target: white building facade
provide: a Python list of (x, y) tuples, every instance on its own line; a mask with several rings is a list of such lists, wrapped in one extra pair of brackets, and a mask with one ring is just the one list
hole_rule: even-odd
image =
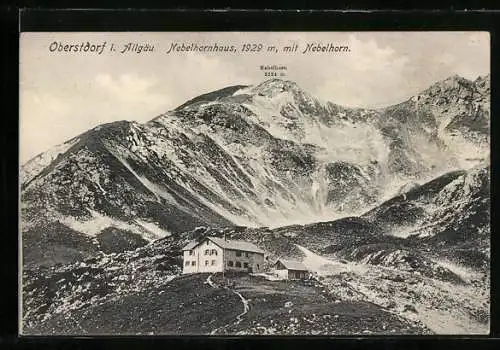
[(216, 237), (208, 237), (200, 241), (192, 241), (183, 248), (183, 274), (193, 273), (214, 272), (232, 271), (251, 272), (255, 273), (263, 270), (264, 260), (264, 251), (253, 244), (249, 242), (236, 240), (228, 240)]

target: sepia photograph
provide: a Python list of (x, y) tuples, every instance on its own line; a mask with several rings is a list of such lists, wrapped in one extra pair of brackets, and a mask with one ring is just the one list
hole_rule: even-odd
[(320, 336), (415, 335), (487, 335), (490, 331), (490, 40), (489, 32), (457, 31), (395, 32), (24, 32), (20, 34), (19, 73), (20, 335), (84, 336), (113, 335), (185, 336), (301, 335)]

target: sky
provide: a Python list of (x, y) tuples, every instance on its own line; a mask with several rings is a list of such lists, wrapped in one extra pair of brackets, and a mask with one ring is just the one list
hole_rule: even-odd
[[(242, 32), (183, 32), (141, 33), (137, 32), (111, 33), (30, 33), (21, 33), (20, 44), (20, 162), (24, 163), (31, 158), (100, 124), (121, 120), (144, 122), (176, 107), (198, 95), (228, 86), (257, 84), (267, 79), (259, 67), (263, 65), (287, 65), (287, 80), (293, 80), (305, 90), (321, 99), (351, 107), (382, 107), (403, 101), (434, 83), (455, 74), (472, 80), (490, 73), (490, 53), (489, 32)], [(237, 53), (167, 52), (172, 43), (208, 45), (235, 45)], [(56, 45), (79, 45), (87, 42), (97, 46), (106, 42), (102, 53), (50, 51)], [(309, 43), (348, 46), (349, 52), (316, 52), (302, 53)], [(133, 43), (154, 45), (154, 52), (121, 52), (127, 43)], [(262, 52), (240, 52), (243, 43), (264, 45)], [(294, 53), (283, 53), (281, 48), (297, 43), (299, 50)], [(275, 46), (279, 52), (267, 52), (267, 46)], [(116, 51), (109, 51), (112, 43)]]

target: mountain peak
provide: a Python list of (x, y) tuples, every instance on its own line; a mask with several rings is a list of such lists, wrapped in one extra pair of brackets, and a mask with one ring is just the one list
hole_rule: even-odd
[(419, 94), (426, 94), (430, 93), (431, 95), (435, 95), (438, 91), (445, 92), (457, 89), (461, 87), (472, 87), (473, 82), (457, 74), (454, 74), (442, 80), (436, 82), (426, 89)]
[(255, 87), (258, 88), (273, 87), (290, 88), (294, 87), (298, 88), (298, 86), (294, 81), (277, 78), (273, 78), (266, 80)]
[(460, 75), (455, 73), (455, 74), (452, 75), (445, 79), (446, 80), (465, 80), (465, 78), (461, 76)]
[(447, 83), (450, 84), (459, 84), (469, 86), (482, 82), (488, 82), (490, 79), (490, 74), (482, 75), (477, 76), (476, 79), (471, 80), (463, 77), (457, 74), (455, 74), (435, 84), (440, 84), (442, 85)]
[(454, 85), (458, 84), (463, 85), (471, 85), (472, 83), (471, 81), (457, 74), (454, 74), (441, 81), (439, 81), (434, 85)]
[(298, 84), (293, 81), (289, 80), (285, 80), (278, 78), (272, 78), (261, 83), (253, 88), (252, 87), (252, 91), (260, 95), (271, 97), (278, 95), (284, 92), (294, 92), (292, 93), (302, 92), (302, 89), (298, 85)]
[(490, 80), (490, 73), (489, 73), (485, 75), (481, 75), (476, 78), (476, 81), (481, 80)]
[(474, 84), (480, 88), (483, 88), (490, 85), (490, 74), (486, 74), (488, 75), (479, 76), (474, 80)]

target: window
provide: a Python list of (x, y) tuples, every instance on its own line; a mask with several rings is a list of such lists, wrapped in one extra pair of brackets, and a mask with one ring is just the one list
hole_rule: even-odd
[(244, 268), (248, 268), (248, 264), (246, 261), (244, 264)]
[(207, 240), (206, 243), (206, 245), (209, 245), (209, 240)]
[(261, 269), (260, 268), (258, 263), (257, 266), (257, 270)]
[(233, 265), (233, 261), (228, 261), (227, 264), (227, 266), (232, 267)]
[(205, 260), (205, 266), (208, 266), (209, 265), (209, 261), (207, 260)]
[(194, 251), (192, 250), (191, 251), (190, 249), (189, 254), (191, 257), (194, 253)]
[(195, 266), (196, 264), (195, 260), (194, 262), (193, 260), (191, 263), (192, 266)]
[(241, 257), (242, 253), (241, 251), (236, 251), (236, 255), (237, 257)]
[(210, 250), (207, 249), (207, 251), (206, 249), (204, 255), (209, 255), (210, 254)]
[(211, 251), (211, 255), (213, 255), (217, 256), (217, 250), (216, 249), (212, 249)]
[(185, 266), (189, 266), (190, 262), (189, 261), (185, 261)]
[(211, 264), (213, 267), (216, 263), (216, 260), (211, 260)]
[(242, 268), (241, 267), (241, 262), (237, 261), (236, 263), (236, 267)]

